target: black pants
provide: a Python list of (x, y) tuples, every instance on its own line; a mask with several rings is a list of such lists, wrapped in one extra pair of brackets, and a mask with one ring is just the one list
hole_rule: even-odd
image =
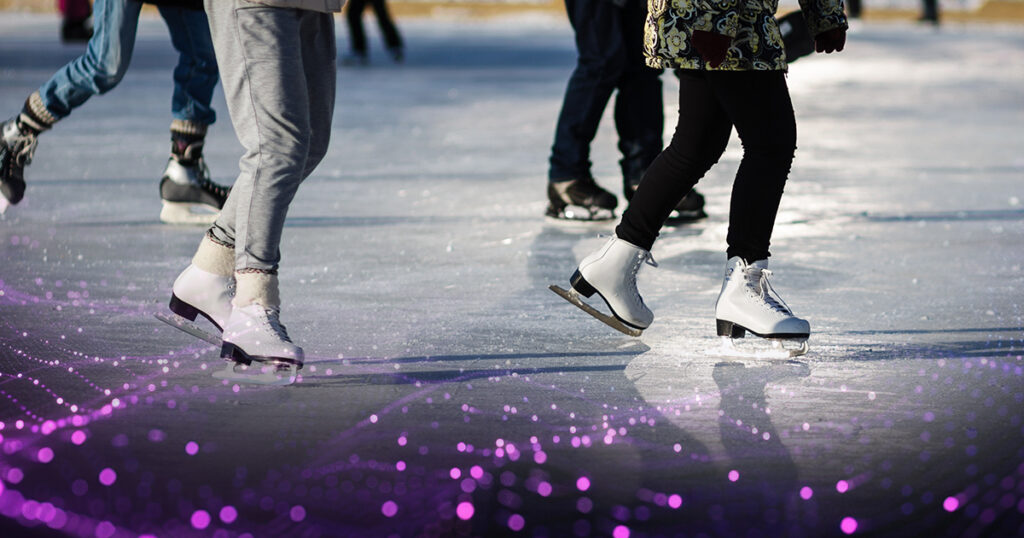
[(374, 11), (386, 45), (387, 49), (399, 49), (403, 47), (402, 40), (386, 6), (385, 0), (348, 0), (346, 15), (349, 30), (350, 44), (351, 50), (358, 54), (367, 54), (367, 41), (362, 22), (362, 15), (368, 2), (370, 3)]
[(672, 141), (650, 166), (616, 230), (617, 236), (649, 251), (670, 212), (717, 161), (725, 150), (734, 125), (743, 146), (743, 156), (733, 184), (727, 241), (729, 257), (740, 256), (749, 261), (765, 259), (769, 256), (769, 245), (779, 204), (795, 151), (797, 127), (784, 73), (780, 71), (707, 71), (687, 70), (680, 73), (679, 119)]
[(621, 164), (624, 180), (634, 183), (639, 181), (644, 171), (662, 149), (662, 133), (664, 125), (660, 71), (645, 66), (642, 50), (646, 0), (627, 0), (621, 8), (608, 0), (566, 0), (566, 9), (574, 31), (578, 55), (577, 65), (569, 80), (558, 121), (550, 160), (549, 179), (554, 181), (590, 177), (590, 145), (596, 134), (600, 120), (613, 92), (617, 90), (614, 115), (622, 157)]

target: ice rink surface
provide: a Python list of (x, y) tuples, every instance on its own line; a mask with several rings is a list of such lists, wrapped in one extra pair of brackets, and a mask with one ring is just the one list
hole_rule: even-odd
[[(283, 321), (308, 354), (301, 380), (289, 387), (262, 387), (221, 382), (210, 374), (223, 367), (216, 350), (152, 318), (165, 310), (172, 281), (188, 262), (204, 229), (159, 225), (158, 179), (167, 157), (173, 51), (159, 19), (144, 19), (131, 70), (118, 89), (89, 102), (40, 138), (24, 201), (0, 220), (0, 534), (7, 536), (563, 536), (975, 536), (1024, 534), (1024, 296), (1024, 27), (871, 24), (854, 27), (844, 53), (800, 59), (788, 76), (799, 125), (799, 147), (776, 226), (771, 264), (775, 288), (812, 327), (811, 353), (791, 361), (724, 360), (704, 353), (716, 344), (713, 306), (722, 278), (730, 185), (741, 153), (737, 140), (698, 188), (708, 197), (708, 220), (664, 231), (653, 252), (661, 267), (642, 270), (639, 286), (657, 318), (641, 338), (625, 338), (548, 292), (549, 283), (565, 285), (578, 259), (601, 244), (612, 224), (570, 226), (544, 220), (546, 165), (561, 97), (575, 58), (567, 22), (543, 15), (483, 21), (448, 19), (399, 21), (409, 43), (407, 64), (394, 67), (376, 47), (370, 68), (340, 68), (332, 150), (291, 206), (282, 249)], [(0, 16), (0, 110), (15, 115), (28, 94), (83, 48), (59, 44), (53, 16)], [(205, 154), (216, 181), (232, 183), (240, 152), (220, 92)], [(615, 135), (609, 114), (593, 147), (594, 171), (602, 185), (621, 195)], [(663, 76), (668, 129), (674, 127), (677, 84)]]

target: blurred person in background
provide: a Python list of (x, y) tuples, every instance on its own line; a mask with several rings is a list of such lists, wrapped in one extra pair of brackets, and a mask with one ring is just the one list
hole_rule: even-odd
[(371, 5), (374, 12), (388, 53), (394, 62), (401, 63), (404, 59), (404, 44), (400, 34), (388, 10), (385, 0), (347, 0), (346, 19), (349, 32), (350, 52), (343, 57), (343, 65), (368, 65), (369, 61), (367, 41), (362, 19), (367, 3)]
[(90, 18), (92, 11), (89, 0), (57, 0), (58, 8), (62, 15), (61, 38), (64, 42), (87, 42), (92, 36), (92, 31)]
[[(590, 149), (608, 102), (615, 92), (614, 119), (619, 139), (618, 146), (621, 153), (622, 191), (627, 200), (631, 198), (647, 168), (663, 148), (664, 116), (660, 70), (646, 67), (643, 55), (643, 34), (647, 8), (647, 0), (566, 0), (565, 4), (570, 23), (574, 31), (578, 56), (576, 65), (567, 85), (550, 155), (547, 192), (549, 203), (546, 213), (549, 218), (571, 220), (612, 220), (617, 203), (617, 197), (597, 184), (591, 172)], [(694, 191), (681, 201), (675, 211), (676, 218), (688, 220), (704, 217), (704, 198)]]

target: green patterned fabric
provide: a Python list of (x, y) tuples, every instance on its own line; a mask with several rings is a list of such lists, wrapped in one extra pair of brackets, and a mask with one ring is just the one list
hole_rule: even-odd
[[(738, 71), (743, 70), (787, 70), (783, 41), (774, 15), (778, 7), (778, 0), (648, 0), (649, 11), (646, 23), (644, 48), (648, 66), (672, 70), (676, 68)], [(812, 35), (836, 28), (848, 28), (842, 0), (799, 0)], [(692, 45), (691, 35), (697, 29), (733, 37), (725, 61), (716, 68), (709, 67)]]

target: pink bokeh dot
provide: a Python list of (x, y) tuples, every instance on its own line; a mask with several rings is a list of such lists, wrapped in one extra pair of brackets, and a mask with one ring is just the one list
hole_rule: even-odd
[(730, 470), (728, 474), (728, 478), (731, 482), (735, 482), (738, 481), (739, 477), (739, 472), (736, 470)]
[(613, 534), (613, 538), (629, 538), (630, 534), (630, 531), (628, 527), (621, 525), (614, 527)]
[(97, 526), (95, 532), (95, 536), (98, 538), (108, 538), (113, 536), (116, 531), (116, 527), (108, 521), (101, 521)]
[(381, 510), (382, 514), (389, 518), (395, 516), (398, 510), (398, 505), (393, 501), (389, 500), (382, 504)]
[(590, 479), (584, 476), (579, 478), (576, 483), (576, 487), (577, 487), (579, 491), (586, 491), (590, 488), (591, 484)]
[(523, 529), (525, 525), (525, 520), (520, 514), (514, 514), (508, 518), (508, 526), (511, 530), (515, 531), (519, 531)]
[(454, 467), (450, 469), (449, 475), (454, 481), (454, 479), (458, 479), (460, 478), (462, 473), (460, 469), (456, 467)]
[(297, 522), (303, 521), (306, 517), (306, 511), (304, 507), (300, 505), (295, 505), (297, 506), (292, 507), (289, 514), (292, 521)]
[(545, 481), (543, 481), (538, 484), (537, 489), (537, 493), (543, 497), (550, 496), (553, 490), (551, 484)]
[(682, 499), (680, 495), (676, 494), (673, 494), (668, 497), (667, 503), (668, 501), (668, 506), (674, 509), (678, 509), (682, 504)]
[(42, 447), (37, 453), (37, 458), (39, 462), (44, 463), (48, 463), (53, 460), (54, 455), (53, 450), (48, 447)]
[(457, 516), (462, 520), (467, 520), (471, 519), (474, 514), (475, 510), (474, 505), (469, 502), (462, 502), (457, 505), (456, 512)]
[(844, 493), (848, 491), (849, 489), (849, 484), (846, 480), (841, 480), (837, 482), (836, 486), (836, 490), (840, 493)]
[(76, 445), (80, 445), (84, 443), (86, 439), (86, 435), (82, 430), (77, 430), (71, 434), (71, 442)]
[(109, 468), (104, 468), (99, 474), (99, 479), (100, 483), (106, 486), (109, 486), (116, 482), (117, 476), (115, 471)]
[(853, 534), (857, 530), (858, 524), (854, 518), (850, 517), (846, 517), (842, 519), (840, 526), (841, 531), (846, 534)]
[(207, 528), (211, 521), (210, 514), (204, 510), (196, 510), (191, 517), (191, 525), (198, 530), (203, 530)]
[(236, 521), (238, 514), (237, 510), (231, 505), (227, 505), (222, 507), (219, 513), (219, 516), (222, 522), (226, 524), (230, 524)]
[(948, 512), (953, 512), (959, 508), (959, 501), (956, 497), (950, 496), (945, 499), (943, 503), (943, 508)]
[(806, 486), (800, 489), (800, 497), (805, 500), (811, 499), (813, 495), (813, 491), (812, 488)]
[(197, 454), (199, 450), (199, 444), (193, 441), (190, 441), (186, 444), (185, 449), (186, 453), (191, 456)]

